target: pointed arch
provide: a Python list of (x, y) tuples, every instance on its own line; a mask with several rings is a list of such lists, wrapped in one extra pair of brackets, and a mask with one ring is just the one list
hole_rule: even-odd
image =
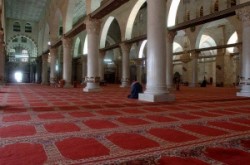
[(74, 48), (73, 57), (78, 57), (80, 52), (81, 54), (82, 52), (81, 51), (79, 52), (81, 45), (81, 41), (79, 37), (77, 37), (77, 39), (75, 41)]
[(49, 37), (50, 33), (49, 35), (50, 31), (48, 23), (46, 23), (44, 32), (43, 47), (43, 51), (46, 51), (48, 48)]
[(133, 26), (137, 15), (140, 9), (145, 2), (146, 4), (146, 0), (138, 0), (138, 1), (133, 8), (128, 18), (127, 24), (126, 27), (125, 36), (125, 40), (127, 40), (131, 39), (132, 35)]
[(174, 26), (176, 23), (176, 18), (178, 9), (180, 2), (180, 0), (172, 0), (169, 11), (168, 15), (167, 19), (168, 17), (167, 26), (169, 27)]

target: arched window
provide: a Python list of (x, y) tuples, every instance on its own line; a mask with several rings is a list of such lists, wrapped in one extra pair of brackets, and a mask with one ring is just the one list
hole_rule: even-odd
[(190, 11), (187, 11), (186, 14), (186, 19), (184, 20), (189, 21), (190, 19)]
[(231, 6), (236, 6), (236, 0), (231, 0)]
[(13, 31), (18, 32), (22, 31), (21, 30), (21, 27), (19, 22), (15, 22), (13, 25)]
[(215, 12), (219, 11), (219, 2), (220, 1), (216, 0), (214, 4), (214, 10)]
[(200, 9), (199, 15), (201, 18), (204, 14), (203, 6), (201, 6)]
[(26, 23), (25, 26), (25, 32), (30, 33), (32, 32), (32, 27), (30, 23)]
[(59, 36), (62, 36), (63, 34), (63, 26), (60, 26), (59, 29)]

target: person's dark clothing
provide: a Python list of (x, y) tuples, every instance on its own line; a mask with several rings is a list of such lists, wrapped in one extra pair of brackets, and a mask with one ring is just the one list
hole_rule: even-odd
[(131, 86), (131, 94), (127, 96), (129, 97), (127, 98), (133, 98), (137, 99), (138, 98), (138, 94), (141, 93), (142, 93), (142, 85), (138, 82), (134, 82)]

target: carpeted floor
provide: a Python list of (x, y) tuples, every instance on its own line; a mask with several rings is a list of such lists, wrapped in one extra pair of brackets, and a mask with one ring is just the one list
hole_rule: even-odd
[(130, 89), (121, 88), (117, 85), (109, 85), (102, 87), (102, 91), (98, 93), (83, 93), (81, 88), (62, 89), (46, 86), (25, 84), (17, 85), (12, 84), (0, 88), (0, 165), (35, 165), (44, 164), (48, 165), (89, 164), (119, 164), (144, 165), (159, 164), (182, 165), (196, 165), (215, 164), (244, 165), (250, 163), (250, 98), (236, 97), (236, 88), (216, 88), (212, 87), (202, 88), (194, 88), (182, 87), (180, 91), (172, 91), (176, 96), (176, 101), (171, 103), (149, 103), (127, 98)]

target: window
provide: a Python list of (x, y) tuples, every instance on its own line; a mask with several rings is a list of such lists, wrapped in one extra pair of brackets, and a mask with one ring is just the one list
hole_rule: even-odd
[(15, 22), (13, 25), (13, 31), (18, 32), (22, 31), (21, 30), (21, 27), (19, 22)]
[(200, 17), (202, 17), (204, 15), (203, 10), (203, 6), (201, 6), (200, 9)]
[(189, 21), (190, 19), (190, 11), (187, 11), (186, 14), (186, 19), (184, 20)]
[(231, 6), (236, 6), (236, 0), (231, 0)]
[(219, 11), (219, 4), (218, 0), (216, 0), (214, 6), (214, 10), (215, 12)]
[(25, 28), (25, 32), (30, 33), (32, 32), (32, 27), (30, 23), (26, 23)]
[(21, 37), (21, 42), (23, 43), (27, 43), (27, 38), (23, 37)]
[(63, 27), (61, 25), (59, 28), (59, 34), (60, 36), (63, 35)]
[(18, 38), (14, 38), (12, 41), (14, 44), (14, 42), (18, 42)]

